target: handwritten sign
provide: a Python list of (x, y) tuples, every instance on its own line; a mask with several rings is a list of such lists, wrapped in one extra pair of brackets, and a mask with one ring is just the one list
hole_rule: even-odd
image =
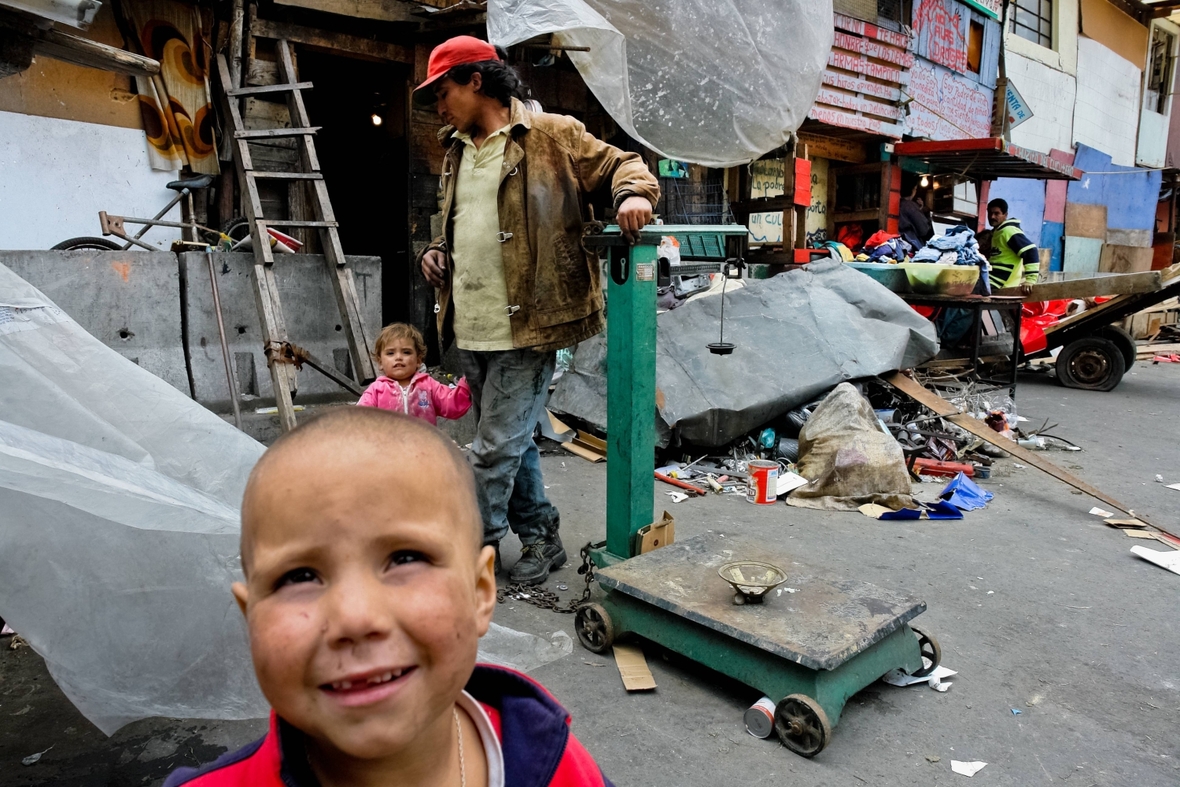
[(909, 105), (909, 114), (905, 124), (907, 134), (937, 141), (971, 138), (982, 138), (990, 136), (993, 96), (991, 90), (930, 62), (919, 59), (910, 73), (910, 83), (905, 91), (913, 98)]
[[(780, 159), (754, 161), (750, 166), (751, 182), (751, 197), (755, 199), (781, 196), (785, 193), (784, 160)], [(747, 226), (750, 233), (750, 242), (756, 244), (781, 244), (783, 240), (783, 212), (751, 213)]]
[(961, 73), (967, 73), (967, 38), (970, 13), (952, 0), (917, 0), (913, 12), (913, 27), (917, 37), (917, 50), (919, 55), (929, 60)]

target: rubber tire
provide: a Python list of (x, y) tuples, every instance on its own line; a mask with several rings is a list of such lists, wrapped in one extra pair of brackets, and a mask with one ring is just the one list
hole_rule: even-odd
[(222, 224), (220, 231), (229, 236), (236, 242), (250, 236), (249, 221), (246, 217), (236, 217), (228, 220)]
[[(1123, 352), (1112, 340), (1095, 335), (1091, 335), (1075, 340), (1061, 350), (1055, 362), (1055, 373), (1062, 385), (1069, 388), (1107, 392), (1113, 389), (1118, 385), (1126, 370)], [(1105, 374), (1095, 376), (1088, 367), (1075, 368), (1075, 362), (1087, 360), (1078, 358), (1086, 354), (1100, 359), (1105, 366)], [(1079, 376), (1079, 372), (1085, 373), (1086, 377)]]
[(50, 250), (87, 250), (110, 251), (118, 251), (122, 250), (122, 245), (102, 237), (91, 237), (83, 236), (68, 239), (53, 246)]
[(1129, 371), (1137, 359), (1137, 345), (1133, 337), (1121, 327), (1110, 325), (1098, 330), (1095, 335), (1111, 340), (1118, 346), (1124, 357), (1125, 367), (1124, 371)]

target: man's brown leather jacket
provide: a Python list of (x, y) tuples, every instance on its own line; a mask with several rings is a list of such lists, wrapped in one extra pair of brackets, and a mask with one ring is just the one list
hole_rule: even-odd
[[(510, 117), (510, 139), (506, 142), (497, 206), (514, 347), (547, 350), (570, 346), (598, 333), (604, 328), (602, 282), (598, 257), (583, 246), (584, 195), (609, 183), (616, 208), (627, 196), (642, 196), (655, 205), (659, 196), (658, 184), (638, 154), (626, 153), (591, 136), (580, 122), (568, 116), (531, 112), (513, 98)], [(454, 130), (450, 125), (439, 132), (440, 139), (448, 148), (441, 175), (443, 234), (425, 249), (449, 250), (455, 182), (464, 145), (451, 136)], [(445, 346), (452, 340), (452, 263), (448, 254), (449, 275), (438, 293), (438, 325), (441, 342)]]

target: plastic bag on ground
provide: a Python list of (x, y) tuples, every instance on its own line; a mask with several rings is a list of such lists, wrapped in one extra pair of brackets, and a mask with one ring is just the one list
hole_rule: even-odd
[(557, 45), (590, 48), (566, 53), (606, 111), (632, 137), (667, 157), (715, 167), (738, 166), (787, 143), (814, 104), (834, 39), (832, 0), (683, 0), (656, 2), (645, 0), (489, 0), (487, 12), (488, 40), (504, 47), (550, 34)]
[(939, 495), (940, 499), (950, 503), (960, 510), (968, 511), (985, 508), (995, 495), (990, 491), (982, 489), (961, 471), (947, 485)]
[(858, 510), (861, 505), (873, 503), (895, 510), (914, 507), (910, 481), (901, 447), (892, 436), (882, 431), (871, 405), (850, 383), (840, 383), (805, 423), (799, 437), (798, 473), (810, 481), (807, 485), (792, 491), (787, 499), (788, 504), (798, 507), (832, 510)]
[(228, 589), (239, 576), (239, 506), (247, 475), (265, 448), (180, 392), (91, 337), (41, 293), (0, 264), (0, 578), (0, 613), (44, 659), (52, 677), (81, 712), (107, 734), (136, 719), (152, 716), (233, 719), (264, 717), (267, 708), (254, 678), (242, 619)]

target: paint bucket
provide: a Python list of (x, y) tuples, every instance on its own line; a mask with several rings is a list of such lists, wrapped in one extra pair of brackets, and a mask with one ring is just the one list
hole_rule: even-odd
[(748, 463), (747, 500), (752, 503), (763, 505), (774, 504), (777, 500), (777, 483), (779, 471), (779, 467), (777, 462), (762, 460), (753, 460)]
[(744, 715), (745, 726), (749, 734), (761, 739), (768, 739), (774, 732), (774, 721), (775, 703), (767, 697), (762, 697), (759, 701), (749, 708)]

